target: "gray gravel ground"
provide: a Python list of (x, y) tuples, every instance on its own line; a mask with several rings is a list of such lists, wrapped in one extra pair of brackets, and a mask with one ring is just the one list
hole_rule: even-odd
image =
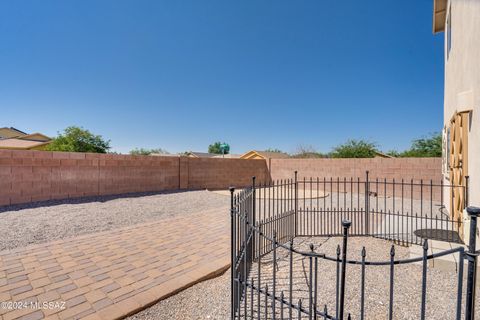
[[(415, 319), (420, 318), (422, 268), (420, 264), (395, 265), (394, 288), (394, 304), (393, 311), (394, 319)], [(455, 319), (455, 310), (458, 278), (456, 272), (447, 272), (432, 268), (428, 268), (427, 285), (427, 300), (426, 319)], [(389, 266), (366, 266), (365, 319), (388, 319), (389, 291)], [(389, 261), (391, 245), (389, 241), (371, 238), (359, 237), (350, 237), (348, 245), (348, 259), (361, 260), (361, 254), (362, 246), (366, 247), (368, 261)], [(318, 259), (318, 301), (321, 310), (326, 303), (328, 310), (335, 311), (336, 269), (336, 263)], [(345, 309), (347, 313), (351, 313), (353, 319), (360, 319), (360, 280), (361, 270), (359, 265), (347, 265), (346, 280)], [(298, 304), (298, 299), (302, 299), (303, 304), (308, 310), (309, 293), (308, 289), (309, 259), (295, 254), (294, 259), (294, 302)], [(333, 238), (295, 238), (295, 246), (305, 252), (309, 251), (309, 245), (313, 243), (316, 253), (324, 253), (332, 257), (336, 256), (337, 245), (342, 243), (340, 237)], [(284, 290), (288, 296), (289, 255), (286, 250), (279, 250), (278, 254), (277, 277), (277, 292)], [(261, 269), (263, 287), (265, 283), (269, 283), (270, 291), (272, 287), (272, 257), (269, 255), (264, 258)], [(395, 260), (409, 258), (409, 249), (401, 246), (395, 246)], [(256, 267), (250, 275), (255, 279), (257, 272)], [(262, 303), (261, 310), (265, 307)]]
[(128, 318), (130, 320), (171, 320), (175, 319), (182, 320), (205, 319), (220, 320), (229, 319), (230, 315), (230, 268), (222, 275), (218, 277), (195, 285), (167, 299), (163, 300), (149, 308), (142, 311)]
[(39, 204), (19, 205), (0, 208), (0, 217), (2, 222), (0, 226), (0, 250), (10, 249), (86, 234), (109, 230), (142, 223), (160, 220), (169, 217), (197, 213), (205, 210), (225, 208), (226, 215), (230, 198), (207, 191), (189, 191), (184, 192), (149, 194), (138, 194), (126, 196), (112, 196), (44, 202)]
[[(228, 319), (230, 300), (230, 270), (220, 277), (198, 284), (143, 311), (129, 318), (131, 320), (170, 319)], [(420, 319), (421, 265), (417, 264), (395, 266), (394, 299), (393, 319)], [(457, 282), (457, 273), (447, 272), (428, 267), (426, 319), (454, 319)], [(389, 267), (371, 267), (366, 270), (366, 284), (365, 319), (388, 319)], [(360, 253), (363, 246), (367, 247), (367, 261), (380, 261), (389, 260), (391, 243), (383, 240), (361, 237), (356, 238), (350, 237), (348, 259), (360, 259)], [(318, 278), (319, 291), (318, 296), (319, 305), (327, 304), (329, 310), (335, 310), (335, 262), (319, 261)], [(346, 310), (352, 314), (352, 319), (359, 319), (360, 299), (360, 266), (347, 265)], [(308, 259), (300, 256), (294, 256), (294, 303), (301, 297), (304, 307), (308, 308)], [(309, 251), (309, 244), (313, 243), (317, 252), (335, 256), (336, 248), (342, 238), (299, 238), (295, 240), (295, 247), (305, 251)], [(288, 300), (288, 269), (289, 257), (287, 252), (278, 251), (277, 256), (277, 294), (284, 289)], [(270, 293), (272, 286), (272, 257), (268, 255), (263, 258), (261, 266), (261, 277), (262, 285), (269, 283)], [(408, 258), (408, 247), (395, 246), (397, 259)], [(255, 263), (251, 275), (257, 283), (257, 271)], [(271, 303), (269, 302), (267, 319), (271, 319)], [(262, 295), (261, 313), (264, 320), (264, 301)], [(257, 304), (254, 298), (254, 319), (257, 315)], [(250, 300), (248, 299), (248, 313), (250, 319)], [(285, 307), (285, 318), (289, 315)]]

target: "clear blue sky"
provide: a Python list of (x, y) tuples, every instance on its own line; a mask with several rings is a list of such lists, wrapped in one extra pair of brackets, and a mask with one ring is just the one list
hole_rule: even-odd
[(173, 152), (189, 150), (205, 151), (209, 143), (220, 139), (230, 143), (232, 153), (241, 153), (250, 149), (278, 148), (290, 152), (300, 144), (310, 145), (323, 152), (349, 138), (364, 138), (377, 142), (383, 150), (407, 148), (413, 139), (441, 129), (443, 112), (443, 35), (432, 35), (432, 0), (355, 0), (337, 1), (315, 0), (288, 1), (228, 0), (142, 1), (99, 0), (55, 1), (0, 1), (0, 126), (13, 126), (29, 132), (41, 132), (52, 136), (70, 124), (82, 126), (111, 140), (114, 150), (125, 152), (135, 147), (161, 147)]

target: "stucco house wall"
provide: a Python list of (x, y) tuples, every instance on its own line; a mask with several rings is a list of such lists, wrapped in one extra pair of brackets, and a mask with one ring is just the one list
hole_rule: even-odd
[[(446, 21), (450, 13), (451, 21), (451, 41), (450, 52), (448, 52), (448, 25), (445, 21), (445, 30), (443, 34), (445, 38), (445, 81), (444, 104), (444, 124), (447, 129), (453, 115), (457, 112), (472, 110), (469, 117), (468, 152), (468, 174), (470, 178), (469, 199), (469, 205), (480, 206), (480, 1), (470, 0), (448, 0), (447, 5)], [(468, 228), (468, 222), (464, 227)], [(465, 213), (464, 218), (468, 219)], [(449, 198), (449, 194), (444, 195)]]

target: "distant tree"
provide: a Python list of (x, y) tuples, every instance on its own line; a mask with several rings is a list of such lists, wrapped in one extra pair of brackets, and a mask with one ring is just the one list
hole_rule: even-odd
[(131, 155), (142, 155), (161, 154), (169, 154), (169, 152), (164, 149), (160, 148), (152, 149), (139, 148), (135, 148), (128, 153)]
[(226, 143), (217, 141), (212, 144), (209, 145), (208, 150), (209, 153), (220, 154), (229, 154), (230, 150), (230, 146)]
[(376, 156), (377, 147), (375, 143), (364, 140), (359, 140), (351, 139), (344, 143), (333, 148), (332, 152), (329, 154), (333, 158), (372, 158)]
[(312, 146), (299, 145), (296, 150), (291, 156), (291, 157), (296, 158), (323, 158), (327, 157), (326, 155), (319, 152)]
[(51, 143), (47, 145), (46, 150), (51, 151), (85, 152), (100, 153), (106, 153), (110, 148), (110, 140), (104, 140), (102, 136), (98, 135), (95, 135), (88, 130), (75, 126), (65, 128), (63, 133), (58, 133), (57, 137), (53, 139)]
[(278, 153), (282, 153), (284, 152), (279, 149), (275, 148), (269, 148), (265, 150), (267, 152)]
[(413, 141), (410, 149), (405, 151), (400, 154), (401, 157), (442, 157), (442, 137), (441, 133), (434, 133), (427, 137), (414, 140)]

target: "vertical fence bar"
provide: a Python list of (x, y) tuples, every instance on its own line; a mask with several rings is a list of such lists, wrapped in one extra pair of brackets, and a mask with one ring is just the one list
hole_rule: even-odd
[(422, 218), (423, 214), (423, 179), (421, 179), (420, 182), (420, 215)]
[(243, 282), (243, 289), (242, 293), (244, 297), (244, 315), (246, 319), (247, 311), (247, 284), (246, 286), (248, 276), (247, 273), (247, 268), (249, 251), (248, 230), (248, 220), (247, 215), (248, 217), (247, 211), (249, 207), (248, 205), (252, 205), (249, 202), (247, 206), (245, 206), (245, 210), (243, 218), (243, 232), (244, 236), (243, 243), (244, 241), (243, 252), (243, 272), (242, 276)]
[(336, 262), (336, 312), (336, 316), (335, 316), (338, 320), (339, 308), (339, 300), (340, 274), (340, 255), (341, 251), (340, 249), (340, 245), (337, 246), (336, 255), (337, 255)]
[(361, 284), (360, 313), (360, 320), (364, 320), (365, 308), (365, 265), (366, 255), (366, 251), (365, 247), (363, 247), (361, 253), (362, 260), (361, 269)]
[[(411, 229), (409, 233), (410, 233), (410, 238), (412, 243), (414, 239), (414, 235), (413, 218), (414, 212), (413, 205), (413, 201), (414, 195), (413, 197), (414, 190), (413, 183), (413, 179), (411, 179), (410, 182), (410, 207), (411, 221), (410, 225)], [(415, 218), (415, 225), (417, 225), (417, 221)], [(416, 211), (415, 214), (416, 216)]]
[(302, 310), (302, 301), (303, 300), (299, 299), (298, 304), (298, 319), (301, 320)]
[[(254, 175), (252, 178), (252, 216), (251, 214), (252, 221), (250, 221), (249, 230), (250, 228), (250, 233), (252, 233), (252, 237), (250, 241), (251, 243), (251, 248), (249, 251), (251, 256), (250, 259), (249, 264), (249, 268), (252, 261), (255, 257), (255, 252), (256, 240), (256, 236), (254, 231), (254, 227), (257, 226), (256, 219), (256, 178)], [(248, 277), (245, 278), (248, 279)]]
[(306, 178), (304, 175), (303, 180), (303, 207), (303, 211), (305, 211), (306, 205)]
[(430, 218), (433, 218), (433, 181), (434, 180), (430, 179)]
[(468, 207), (467, 212), (470, 217), (470, 231), (468, 251), (466, 255), (468, 262), (467, 284), (466, 303), (466, 309), (465, 313), (466, 317), (466, 320), (474, 320), (475, 316), (475, 312), (476, 276), (476, 262), (477, 258), (476, 247), (477, 220), (477, 219), (480, 214), (480, 207)]
[(393, 318), (393, 309), (394, 281), (394, 267), (395, 249), (394, 245), (392, 245), (390, 253), (390, 278), (389, 297), (389, 318), (387, 319), (392, 320)]
[(313, 299), (313, 291), (312, 293), (313, 285), (313, 279), (312, 262), (312, 258), (310, 255), (309, 260), (309, 320), (312, 320)]
[(366, 173), (365, 188), (365, 234), (368, 235), (369, 235), (369, 209), (370, 205), (369, 186), (369, 172), (367, 169)]
[(346, 268), (347, 251), (348, 237), (348, 230), (351, 226), (351, 222), (347, 220), (343, 220), (345, 221), (342, 221), (343, 231), (343, 243), (342, 252), (341, 275), (341, 279), (340, 298), (340, 302), (339, 319), (342, 320), (344, 319), (344, 312), (345, 294), (345, 290)]
[(295, 196), (294, 203), (294, 215), (295, 219), (294, 224), (294, 236), (297, 236), (298, 216), (297, 218), (298, 210), (298, 173), (299, 172), (295, 171), (294, 179), (295, 187), (295, 193), (294, 198)]
[(289, 271), (290, 269), (289, 276), (289, 319), (292, 319), (292, 310), (293, 296), (292, 298), (293, 292), (293, 239), (291, 239), (290, 242), (290, 248), (289, 252), (290, 256), (289, 263)]
[[(261, 280), (261, 260), (263, 252), (263, 250), (260, 250), (259, 253), (257, 260), (257, 270), (258, 268), (257, 275), (257, 283), (258, 281), (257, 288), (258, 288), (257, 293), (257, 319), (260, 320), (261, 318), (260, 314), (261, 314), (260, 306), (261, 306), (260, 296)], [(260, 231), (258, 236), (262, 241), (261, 240), (262, 244), (265, 238), (262, 231), (263, 223), (260, 227), (259, 231)]]
[(265, 319), (268, 319), (268, 294), (269, 296), (268, 289), (268, 284), (266, 284), (265, 289), (265, 297), (264, 302), (265, 304), (264, 309), (264, 313)]
[(315, 257), (314, 260), (314, 274), (315, 278), (314, 283), (314, 320), (317, 320), (317, 310), (318, 292), (318, 257)]
[(423, 246), (422, 271), (422, 281), (421, 312), (420, 319), (423, 320), (425, 319), (426, 305), (426, 301), (427, 279), (427, 264), (428, 244), (428, 240), (426, 239), (425, 238)]
[(253, 319), (254, 315), (254, 284), (254, 280), (252, 276), (251, 281), (250, 299), (250, 319)]
[(236, 304), (238, 307), (238, 319), (241, 319), (241, 309), (240, 305), (241, 295), (241, 285), (242, 277), (241, 272), (239, 272), (238, 279), (236, 300)]
[(459, 252), (459, 260), (458, 275), (457, 296), (456, 318), (456, 320), (460, 320), (461, 318), (462, 301), (463, 289), (463, 276), (464, 262), (464, 258), (465, 254), (463, 250)]
[(236, 260), (235, 256), (236, 252), (235, 245), (236, 240), (235, 237), (235, 218), (234, 197), (234, 193), (235, 187), (229, 187), (231, 199), (230, 204), (231, 208), (230, 212), (231, 216), (231, 319), (235, 319), (235, 280), (234, 282), (235, 276), (235, 260)]
[(277, 319), (276, 318), (276, 268), (277, 248), (277, 234), (276, 230), (274, 230), (273, 235), (273, 247), (274, 245), (273, 252), (273, 279), (272, 300), (272, 312), (273, 320)]

